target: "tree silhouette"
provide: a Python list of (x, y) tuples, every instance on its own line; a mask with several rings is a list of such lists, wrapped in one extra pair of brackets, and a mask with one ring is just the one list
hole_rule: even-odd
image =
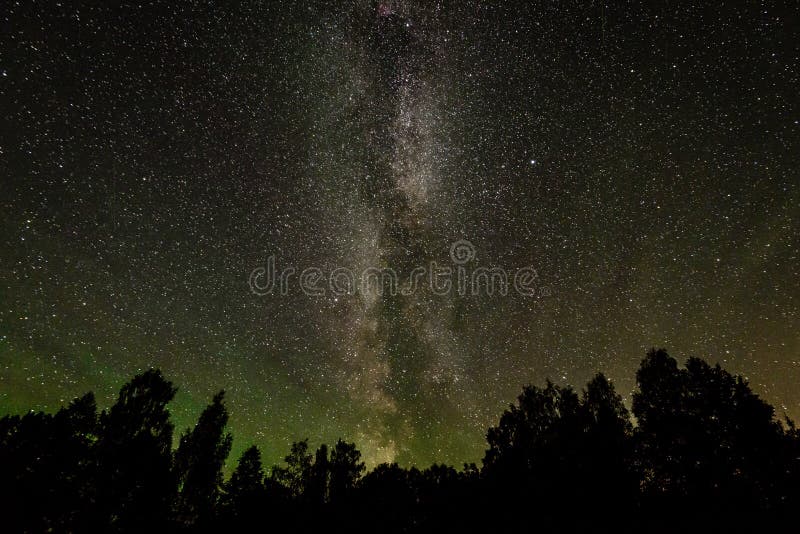
[(108, 412), (102, 412), (100, 419), (100, 436), (96, 446), (97, 472), (97, 530), (116, 531), (130, 531), (166, 528), (176, 493), (176, 482), (172, 472), (171, 450), (173, 429), (166, 406), (173, 398), (176, 390), (157, 370), (150, 370), (135, 377), (121, 389), (118, 400)]
[(561, 388), (548, 381), (545, 388), (526, 386), (518, 399), (518, 404), (512, 406), (502, 415), (498, 426), (489, 429), (487, 436), (489, 447), (484, 458), (484, 469), (488, 474), (496, 473), (526, 477), (538, 469), (549, 469), (551, 465), (550, 461), (553, 454), (559, 455), (564, 439), (578, 431), (580, 425), (578, 397), (571, 388)]
[(412, 530), (411, 526), (418, 522), (418, 482), (419, 472), (415, 467), (408, 470), (401, 468), (395, 463), (390, 464), (381, 464), (365, 475), (361, 481), (359, 489), (359, 500), (363, 511), (362, 518), (362, 532), (405, 532)]
[(361, 454), (354, 443), (348, 443), (339, 439), (334, 446), (331, 452), (330, 463), (330, 500), (334, 503), (344, 501), (350, 496), (362, 474), (365, 469), (365, 465), (361, 460)]
[(678, 507), (683, 513), (670, 518), (677, 522), (712, 523), (717, 528), (742, 528), (743, 522), (764, 524), (776, 517), (788, 497), (783, 481), (790, 475), (798, 461), (785, 448), (789, 436), (775, 419), (773, 408), (756, 396), (742, 377), (735, 377), (717, 365), (713, 367), (698, 358), (690, 358), (683, 370), (664, 350), (651, 350), (643, 362), (637, 375), (639, 390), (633, 397), (633, 410), (639, 422), (637, 432), (638, 454), (648, 509), (663, 510), (665, 502)]
[[(484, 458), (483, 474), (490, 488), (489, 498), (499, 507), (508, 502), (513, 510), (524, 510), (524, 500), (533, 499), (546, 511), (539, 523), (555, 527), (557, 522), (579, 530), (588, 517), (596, 525), (603, 522), (601, 512), (613, 504), (609, 501), (623, 497), (635, 500), (638, 482), (635, 473), (629, 466), (633, 459), (631, 439), (632, 429), (627, 409), (609, 381), (600, 373), (589, 382), (581, 398), (570, 388), (561, 388), (548, 381), (544, 389), (528, 385), (519, 397), (517, 405), (513, 405), (502, 415), (498, 426), (490, 429), (487, 435), (489, 447)], [(506, 514), (506, 528), (518, 527), (527, 521), (526, 515)], [(569, 508), (584, 509), (588, 515), (568, 514)]]
[(123, 386), (116, 403), (98, 417), (94, 396), (87, 393), (53, 415), (37, 412), (0, 418), (0, 497), (3, 532), (191, 532), (272, 530), (302, 532), (495, 532), (545, 530), (619, 532), (793, 532), (796, 510), (800, 503), (800, 433), (792, 421), (778, 422), (772, 407), (757, 396), (743, 378), (693, 357), (682, 367), (663, 350), (651, 350), (640, 365), (632, 404), (635, 426), (622, 399), (606, 376), (598, 374), (579, 392), (547, 382), (544, 387), (528, 386), (487, 433), (487, 448), (480, 471), (473, 463), (460, 470), (439, 463), (422, 470), (384, 463), (367, 472), (356, 444), (339, 439), (331, 448), (321, 443), (312, 455), (307, 439), (293, 443), (284, 464), (265, 476), (258, 447), (245, 450), (227, 482), (221, 474), (233, 440), (225, 430), (228, 419), (223, 392), (216, 394), (193, 428), (186, 430), (172, 453), (173, 428), (167, 407), (176, 390), (156, 369), (142, 373)]
[(305, 496), (305, 492), (310, 476), (313, 463), (312, 460), (313, 456), (308, 451), (308, 438), (292, 443), (290, 452), (284, 459), (287, 467), (279, 467), (277, 466), (272, 469), (272, 479), (284, 487), (292, 498), (301, 498)]
[(224, 490), (222, 498), (222, 506), (224, 517), (229, 525), (234, 525), (240, 527), (257, 524), (266, 499), (264, 480), (265, 476), (259, 449), (255, 446), (250, 446), (241, 456), (236, 467), (229, 480), (224, 486)]
[(58, 485), (53, 497), (55, 516), (51, 523), (52, 528), (58, 525), (68, 525), (76, 530), (81, 530), (89, 524), (91, 511), (83, 504), (96, 498), (90, 478), (93, 464), (92, 447), (97, 439), (98, 425), (98, 417), (95, 398), (91, 392), (74, 400), (65, 408), (60, 409), (53, 418), (55, 451), (53, 481)]
[(179, 522), (185, 525), (208, 525), (214, 516), (223, 480), (222, 468), (229, 454), (232, 443), (232, 436), (224, 432), (229, 417), (223, 401), (225, 391), (221, 391), (213, 397), (212, 402), (202, 413), (195, 427), (186, 431), (181, 438), (174, 460), (179, 489), (177, 512)]
[(87, 525), (89, 511), (86, 503), (95, 496), (91, 482), (91, 448), (97, 433), (97, 415), (94, 395), (90, 393), (75, 400), (52, 416), (39, 412), (33, 412), (22, 416), (7, 416), (0, 420), (0, 498), (6, 511), (4, 525), (11, 531), (44, 531), (63, 528), (79, 531)]
[(330, 463), (328, 457), (328, 448), (326, 444), (321, 444), (315, 453), (313, 466), (310, 468), (309, 479), (307, 485), (308, 498), (309, 502), (319, 507), (328, 502), (330, 479)]
[[(583, 393), (580, 411), (583, 422), (583, 432), (578, 453), (580, 470), (575, 473), (577, 485), (576, 493), (587, 515), (596, 526), (613, 526), (603, 520), (609, 510), (618, 509), (621, 502), (637, 503), (639, 481), (634, 466), (633, 443), (632, 437), (633, 429), (628, 411), (613, 385), (602, 373), (598, 373), (587, 385)], [(630, 514), (613, 519), (614, 529), (620, 529), (629, 519)]]

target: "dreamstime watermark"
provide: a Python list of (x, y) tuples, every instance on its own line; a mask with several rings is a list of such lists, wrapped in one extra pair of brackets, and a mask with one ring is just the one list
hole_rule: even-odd
[(270, 256), (265, 265), (257, 267), (250, 272), (248, 281), (251, 292), (257, 296), (277, 295), (289, 295), (291, 285), (297, 285), (305, 295), (317, 297), (329, 295), (341, 297), (363, 293), (382, 295), (398, 295), (409, 296), (424, 288), (435, 295), (446, 295), (455, 293), (461, 296), (507, 296), (511, 290), (524, 297), (550, 297), (550, 289), (539, 285), (538, 272), (531, 266), (526, 266), (509, 271), (503, 268), (479, 266), (468, 270), (468, 264), (476, 259), (476, 250), (473, 244), (466, 240), (458, 240), (451, 244), (449, 253), (452, 265), (439, 265), (433, 260), (426, 266), (417, 266), (402, 280), (395, 270), (387, 267), (369, 267), (358, 273), (349, 268), (337, 267), (327, 272), (317, 267), (309, 267), (300, 271), (291, 265), (278, 273), (275, 255)]

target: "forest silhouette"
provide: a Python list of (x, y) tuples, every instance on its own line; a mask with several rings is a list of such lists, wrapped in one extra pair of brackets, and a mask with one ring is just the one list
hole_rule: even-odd
[(795, 530), (800, 500), (800, 434), (788, 417), (779, 420), (773, 407), (758, 397), (743, 378), (693, 357), (682, 367), (662, 349), (648, 352), (636, 374), (637, 388), (629, 411), (609, 380), (599, 373), (580, 391), (547, 382), (543, 387), (527, 386), (486, 435), (487, 448), (481, 465), (413, 467), (383, 464), (367, 472), (356, 444), (342, 440), (313, 449), (305, 439), (294, 443), (281, 465), (266, 469), (257, 446), (245, 450), (228, 480), (222, 472), (232, 444), (223, 392), (216, 394), (193, 428), (185, 430), (173, 450), (174, 429), (167, 406), (177, 391), (158, 369), (142, 373), (123, 386), (116, 404), (99, 414), (92, 392), (76, 399), (53, 415), (40, 412), (4, 416), (0, 421), (0, 530), (6, 532), (289, 532), (762, 532)]

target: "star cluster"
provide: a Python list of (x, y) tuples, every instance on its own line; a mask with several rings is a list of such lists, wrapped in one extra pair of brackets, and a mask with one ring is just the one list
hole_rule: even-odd
[[(677, 356), (701, 356), (748, 377), (756, 391), (792, 417), (800, 417), (800, 207), (797, 6), (793, 4), (609, 3), (439, 1), (243, 2), (232, 5), (197, 0), (183, 3), (11, 2), (2, 15), (0, 68), (3, 120), (0, 130), (0, 405), (3, 411), (52, 410), (89, 389), (107, 407), (125, 379), (150, 366), (160, 367), (181, 388), (172, 410), (181, 428), (190, 425), (217, 389), (226, 388), (236, 452), (255, 442), (276, 462), (296, 438), (331, 442), (340, 436), (357, 441), (370, 464), (395, 460), (405, 465), (478, 461), (484, 448), (484, 431), (526, 383), (558, 382), (579, 386), (600, 369), (627, 395), (634, 389), (633, 374), (647, 347), (666, 346)], [(547, 296), (439, 294), (427, 289), (394, 296), (368, 289), (349, 295), (308, 296), (293, 286), (286, 294), (254, 295), (247, 283), (250, 272), (274, 255), (279, 269), (392, 268), (404, 278), (418, 266), (449, 262), (449, 246), (461, 238), (475, 245), (474, 267), (534, 267)]]

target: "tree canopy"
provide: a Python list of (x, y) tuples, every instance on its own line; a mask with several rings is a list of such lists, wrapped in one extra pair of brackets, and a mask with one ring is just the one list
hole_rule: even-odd
[(342, 439), (312, 449), (307, 438), (292, 443), (282, 464), (265, 470), (258, 447), (246, 448), (227, 481), (222, 473), (232, 445), (223, 390), (214, 396), (194, 427), (184, 430), (173, 452), (173, 430), (168, 407), (177, 389), (157, 370), (147, 370), (123, 386), (115, 404), (100, 413), (90, 392), (51, 415), (37, 412), (0, 418), (0, 501), (4, 505), (3, 524), (5, 532), (210, 532), (214, 531), (497, 532), (517, 530), (706, 532), (727, 530), (745, 532), (790, 530), (800, 498), (800, 435), (791, 420), (778, 421), (774, 409), (754, 392), (744, 378), (694, 357), (682, 366), (664, 350), (652, 350), (640, 362), (630, 412), (610, 380), (600, 372), (579, 391), (547, 381), (543, 386), (528, 385), (487, 432), (487, 447), (481, 467), (434, 465), (424, 469), (382, 463), (368, 471), (356, 444)]

